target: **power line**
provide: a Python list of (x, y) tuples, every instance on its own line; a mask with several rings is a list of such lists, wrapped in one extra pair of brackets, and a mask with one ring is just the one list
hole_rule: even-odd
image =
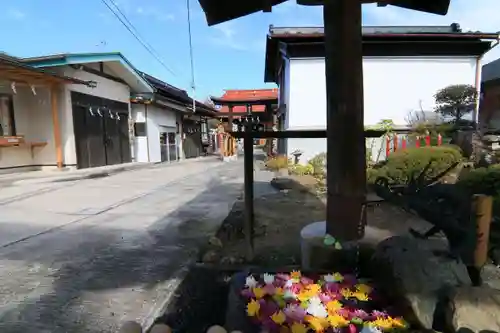
[(193, 112), (196, 112), (196, 104), (195, 99), (196, 87), (195, 83), (194, 62), (193, 50), (192, 41), (191, 20), (190, 0), (186, 0), (187, 10), (188, 28), (189, 50), (190, 57), (191, 73), (191, 79), (192, 91), (193, 97), (192, 95), (193, 103)]
[(148, 43), (145, 40), (140, 34), (133, 24), (130, 21), (127, 17), (113, 0), (109, 0), (109, 1), (123, 17), (123, 19), (113, 9), (105, 0), (100, 0), (113, 14), (124, 26), (133, 36), (148, 52), (151, 55), (168, 71), (173, 75), (176, 76), (178, 75), (167, 65), (161, 59), (158, 55), (158, 52)]

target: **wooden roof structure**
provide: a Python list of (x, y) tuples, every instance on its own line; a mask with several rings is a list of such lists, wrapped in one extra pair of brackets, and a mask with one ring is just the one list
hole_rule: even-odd
[(82, 84), (91, 87), (95, 87), (96, 83), (92, 81), (85, 81), (70, 77), (59, 75), (48, 70), (35, 68), (19, 61), (15, 58), (1, 53), (0, 58), (0, 79), (5, 80), (33, 85), (60, 84)]

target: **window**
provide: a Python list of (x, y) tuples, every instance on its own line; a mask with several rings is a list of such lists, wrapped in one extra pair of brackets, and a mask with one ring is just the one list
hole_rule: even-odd
[(144, 122), (138, 122), (134, 124), (134, 136), (139, 137), (143, 137), (147, 136), (146, 131), (146, 123)]
[(13, 106), (13, 99), (11, 95), (0, 95), (0, 136), (15, 136), (16, 134), (15, 122)]

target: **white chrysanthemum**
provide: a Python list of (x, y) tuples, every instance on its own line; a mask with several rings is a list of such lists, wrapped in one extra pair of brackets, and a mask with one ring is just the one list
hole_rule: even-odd
[(252, 277), (251, 275), (246, 278), (246, 282), (245, 283), (246, 287), (251, 288), (255, 288), (257, 285), (258, 284), (256, 280), (253, 276)]
[(313, 304), (311, 302), (306, 310), (306, 312), (312, 316), (319, 318), (326, 318), (328, 315), (328, 313), (326, 309), (321, 303), (319, 304)]
[(336, 282), (335, 276), (332, 274), (328, 274), (323, 277), (323, 278), (325, 282), (330, 283)]
[(312, 305), (316, 306), (318, 305), (322, 305), (322, 302), (320, 298), (316, 296), (314, 296), (309, 299), (309, 304)]
[(291, 280), (287, 280), (285, 284), (285, 288), (291, 288), (293, 285), (294, 281), (290, 279)]
[(266, 273), (264, 274), (263, 275), (263, 279), (266, 285), (267, 284), (273, 284), (275, 279), (275, 278), (273, 274)]
[(364, 326), (360, 333), (382, 333), (382, 332), (379, 328), (368, 325), (367, 325), (365, 326)]

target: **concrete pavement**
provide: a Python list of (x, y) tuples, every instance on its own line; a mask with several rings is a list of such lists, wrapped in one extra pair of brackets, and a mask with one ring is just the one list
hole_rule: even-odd
[(213, 160), (198, 162), (156, 166), (149, 168), (125, 172), (98, 179), (68, 180), (62, 182), (30, 183), (2, 188), (0, 192), (0, 303), (0, 332), (46, 333), (115, 332), (124, 320), (136, 320), (146, 325), (161, 311), (161, 305), (175, 288), (187, 265), (194, 258), (196, 247), (214, 232), (228, 213), (237, 197), (242, 193), (243, 161), (224, 163)]

